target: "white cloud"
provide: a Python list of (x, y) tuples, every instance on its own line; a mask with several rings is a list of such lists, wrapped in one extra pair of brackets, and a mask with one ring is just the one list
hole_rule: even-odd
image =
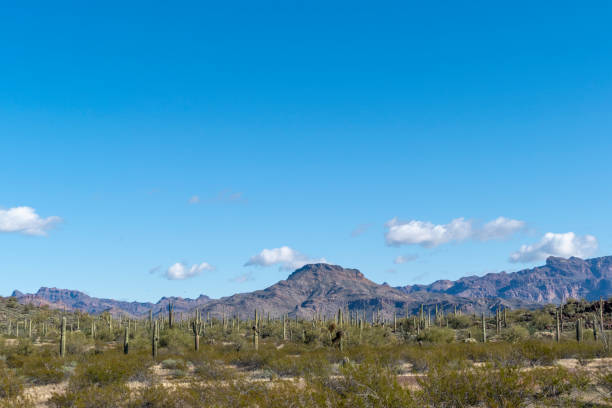
[(485, 224), (478, 232), (479, 238), (483, 240), (500, 239), (506, 238), (526, 228), (526, 223), (523, 221), (505, 218), (506, 217), (500, 217)]
[(593, 254), (598, 249), (598, 243), (596, 238), (591, 235), (577, 236), (574, 232), (560, 233), (552, 233), (550, 232), (545, 234), (539, 242), (531, 245), (522, 245), (519, 250), (511, 254), (510, 258), (510, 262), (528, 262), (546, 259), (548, 256), (558, 256), (566, 258), (573, 256), (584, 258)]
[(420, 245), (424, 247), (432, 247), (452, 241), (461, 241), (469, 238), (472, 234), (472, 225), (471, 221), (467, 221), (463, 218), (458, 218), (445, 225), (436, 225), (430, 222), (425, 222), (416, 220), (412, 220), (407, 222), (400, 222), (396, 217), (386, 223), (387, 231), (385, 234), (386, 241), (388, 245), (396, 246), (403, 245)]
[(188, 201), (189, 204), (197, 204), (201, 201), (200, 200), (199, 196), (195, 195), (193, 195)]
[(410, 245), (420, 245), (428, 248), (451, 242), (457, 242), (469, 239), (479, 239), (483, 241), (506, 238), (525, 228), (526, 222), (503, 217), (499, 217), (480, 227), (472, 221), (461, 218), (453, 219), (449, 224), (436, 224), (426, 221), (412, 220), (404, 222), (400, 221), (395, 217), (385, 224), (387, 230), (385, 234), (386, 243), (391, 246)]
[(275, 265), (279, 265), (283, 269), (297, 269), (307, 264), (314, 263), (327, 263), (326, 258), (314, 259), (310, 258), (303, 254), (287, 246), (282, 246), (284, 247), (269, 249), (264, 249), (258, 254), (252, 257), (246, 262), (244, 266), (261, 266), (263, 267)]
[(397, 256), (394, 260), (394, 264), (402, 264), (416, 260), (418, 257), (418, 255), (414, 254), (410, 254), (412, 255), (405, 255)]
[(203, 262), (199, 264), (195, 264), (190, 267), (183, 263), (179, 262), (169, 267), (165, 274), (165, 277), (170, 280), (182, 280), (191, 278), (201, 274), (202, 272), (206, 271), (210, 271), (214, 270), (214, 267), (206, 262)]
[(0, 232), (15, 232), (30, 235), (37, 235), (42, 236), (46, 235), (48, 230), (61, 221), (60, 217), (54, 216), (43, 218), (40, 217), (33, 208), (25, 206), (16, 207), (6, 210), (0, 209)]

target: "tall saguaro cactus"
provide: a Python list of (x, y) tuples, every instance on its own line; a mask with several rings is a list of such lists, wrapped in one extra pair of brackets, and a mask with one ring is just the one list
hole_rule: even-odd
[(499, 335), (501, 330), (501, 312), (499, 306), (498, 307), (496, 311), (496, 334)]
[(157, 358), (158, 353), (159, 329), (158, 322), (157, 319), (154, 323), (152, 333), (152, 354), (153, 358)]
[(129, 349), (129, 324), (125, 326), (124, 333), (124, 341), (123, 348), (124, 354), (126, 354), (127, 356)]
[(576, 339), (579, 343), (580, 342), (583, 340), (583, 336), (582, 319), (579, 318), (576, 322)]
[(258, 314), (257, 310), (255, 310), (254, 319), (254, 324), (252, 329), (253, 331), (253, 345), (255, 350), (257, 351), (259, 347), (259, 323)]
[(283, 330), (283, 340), (286, 341), (287, 339), (287, 318), (286, 314), (283, 314), (282, 320)]
[(168, 306), (168, 326), (171, 330), (173, 327), (173, 317), (174, 307), (172, 303), (169, 303)]
[(195, 319), (192, 323), (192, 330), (194, 334), (194, 345), (195, 351), (199, 351), (199, 335), (201, 330), (202, 324), (200, 314), (200, 310), (196, 308), (196, 315)]
[(561, 338), (561, 334), (560, 317), (560, 312), (558, 309), (556, 312), (556, 341), (559, 342), (560, 342)]
[(65, 315), (62, 319), (60, 333), (60, 356), (64, 358), (66, 351), (66, 318)]
[(482, 316), (482, 326), (483, 342), (486, 342), (486, 324), (485, 315), (483, 311)]

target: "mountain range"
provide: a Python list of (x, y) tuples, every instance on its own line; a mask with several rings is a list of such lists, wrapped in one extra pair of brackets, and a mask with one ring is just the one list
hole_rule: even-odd
[(475, 276), (465, 277), (456, 281), (440, 280), (428, 285), (418, 285), (399, 287), (405, 293), (412, 294), (424, 291), (428, 293), (442, 293), (471, 298), (496, 297), (503, 299), (519, 299), (524, 302), (541, 304), (550, 303), (558, 304), (569, 298), (593, 300), (603, 297), (609, 297), (612, 293), (612, 256), (584, 260), (576, 257), (566, 259), (558, 257), (548, 257), (545, 265), (512, 273), (490, 273), (481, 277)]
[(612, 296), (612, 256), (590, 259), (549, 257), (545, 265), (512, 273), (503, 272), (462, 278), (456, 281), (440, 280), (428, 285), (419, 285), (392, 287), (386, 284), (378, 284), (368, 279), (358, 269), (347, 269), (340, 266), (320, 263), (306, 265), (290, 274), (288, 278), (262, 290), (215, 299), (202, 295), (195, 299), (188, 299), (177, 297), (164, 297), (156, 303), (121, 301), (91, 297), (80, 291), (42, 287), (34, 294), (24, 294), (18, 291), (12, 293), (21, 302), (98, 314), (107, 311), (114, 315), (122, 314), (134, 317), (144, 317), (152, 310), (154, 314), (163, 313), (171, 302), (177, 313), (188, 313), (198, 308), (217, 317), (238, 315), (244, 318), (251, 315), (255, 309), (277, 316), (287, 313), (291, 316), (311, 317), (315, 314), (331, 315), (340, 308), (369, 313), (379, 311), (388, 316), (396, 312), (402, 314), (407, 311), (413, 313), (423, 304), (426, 308), (440, 307), (446, 310), (457, 308), (467, 313), (492, 310), (500, 305), (513, 308), (520, 307), (534, 308), (547, 303), (558, 303), (569, 298), (584, 298), (590, 300)]

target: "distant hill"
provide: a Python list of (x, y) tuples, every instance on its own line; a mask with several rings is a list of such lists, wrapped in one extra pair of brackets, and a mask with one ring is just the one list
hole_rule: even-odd
[(378, 284), (369, 280), (357, 269), (346, 269), (340, 266), (320, 263), (306, 265), (292, 273), (288, 278), (262, 290), (234, 295), (211, 301), (203, 306), (204, 310), (215, 315), (239, 315), (243, 317), (250, 317), (256, 308), (277, 316), (283, 313), (288, 313), (292, 316), (311, 317), (316, 313), (330, 315), (337, 312), (339, 308), (347, 308), (353, 311), (365, 311), (370, 314), (378, 309), (389, 318), (395, 311), (402, 316), (407, 311), (414, 313), (422, 304), (433, 309), (436, 304), (448, 311), (456, 306), (466, 312), (489, 310), (500, 304), (508, 306), (518, 306), (516, 302), (492, 298), (486, 299), (470, 299), (449, 294), (421, 292), (409, 294), (385, 284)]
[(490, 273), (481, 277), (475, 276), (465, 277), (456, 281), (440, 280), (428, 285), (417, 285), (397, 288), (407, 294), (425, 293), (438, 294), (448, 294), (462, 297), (475, 298), (496, 297), (507, 300), (514, 299), (529, 303), (559, 303), (568, 298), (594, 300), (612, 295), (612, 256), (584, 260), (574, 257), (567, 259), (556, 257), (549, 257), (545, 265), (510, 273), (503, 272), (497, 273)]
[(566, 259), (550, 257), (544, 266), (511, 273), (493, 273), (480, 277), (474, 276), (462, 278), (456, 281), (441, 280), (428, 285), (419, 285), (395, 287), (370, 281), (358, 269), (347, 269), (340, 266), (320, 263), (306, 265), (292, 273), (288, 278), (262, 290), (234, 295), (214, 300), (202, 294), (197, 299), (187, 299), (176, 297), (164, 297), (156, 303), (129, 302), (91, 297), (79, 291), (53, 288), (41, 288), (36, 294), (24, 294), (18, 291), (12, 293), (22, 303), (30, 303), (58, 308), (76, 309), (95, 314), (107, 311), (115, 315), (122, 314), (138, 317), (147, 316), (150, 310), (155, 314), (166, 311), (168, 303), (172, 302), (177, 313), (192, 312), (196, 307), (216, 317), (238, 315), (244, 318), (250, 317), (256, 309), (275, 316), (287, 313), (291, 316), (311, 317), (315, 314), (331, 315), (341, 308), (370, 314), (380, 309), (387, 318), (394, 313), (416, 312), (421, 304), (432, 309), (437, 305), (448, 311), (457, 308), (467, 313), (492, 310), (498, 306), (533, 308), (546, 303), (558, 303), (567, 298), (585, 298), (591, 300), (612, 295), (612, 256), (585, 260), (577, 258)]
[(39, 306), (47, 305), (52, 308), (65, 308), (68, 310), (80, 310), (92, 314), (99, 314), (106, 311), (114, 315), (122, 314), (137, 317), (147, 315), (151, 309), (155, 315), (167, 310), (167, 305), (172, 302), (177, 313), (191, 311), (195, 308), (204, 304), (210, 300), (209, 296), (201, 295), (195, 299), (186, 299), (178, 297), (165, 297), (161, 299), (156, 303), (144, 302), (132, 302), (122, 301), (92, 297), (80, 291), (54, 288), (41, 287), (35, 294), (24, 294), (16, 290), (12, 295), (16, 297), (20, 303), (30, 303)]

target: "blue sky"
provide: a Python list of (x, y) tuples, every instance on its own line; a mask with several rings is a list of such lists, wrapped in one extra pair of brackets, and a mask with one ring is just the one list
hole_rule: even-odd
[(612, 5), (608, 2), (511, 2), (429, 2), (284, 2), (105, 3), (98, 6), (77, 2), (26, 2), (0, 10), (0, 272), (3, 276), (0, 292), (35, 291), (40, 285), (79, 289), (96, 296), (155, 301), (163, 295), (196, 296), (202, 293), (217, 297), (264, 287), (286, 277), (292, 267), (318, 259), (360, 269), (373, 281), (404, 285), (539, 265), (547, 255), (612, 255), (611, 181), (612, 123)]

